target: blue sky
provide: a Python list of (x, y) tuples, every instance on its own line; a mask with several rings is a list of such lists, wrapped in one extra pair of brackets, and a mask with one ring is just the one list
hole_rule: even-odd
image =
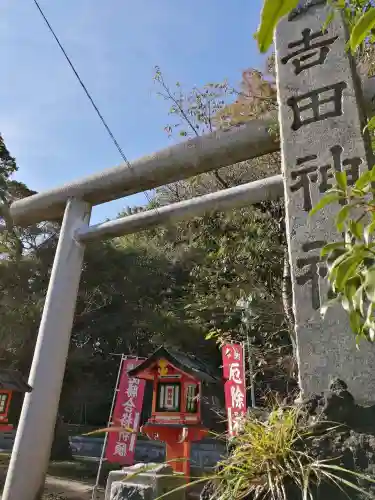
[[(162, 128), (168, 123), (168, 105), (157, 96), (153, 80), (154, 66), (159, 65), (170, 84), (179, 81), (187, 88), (226, 78), (232, 83), (240, 82), (242, 69), (264, 66), (252, 37), (258, 22), (261, 0), (191, 0), (187, 1), (157, 0), (52, 0), (40, 0), (40, 4), (128, 158), (132, 160), (172, 144)], [(0, 0), (0, 59), (2, 63), (2, 77), (0, 81), (0, 130), (20, 169), (18, 178), (37, 191), (44, 190), (121, 163), (120, 157), (58, 48), (32, 0)], [(94, 208), (92, 222), (115, 217), (124, 206), (146, 203), (145, 197), (141, 194)]]

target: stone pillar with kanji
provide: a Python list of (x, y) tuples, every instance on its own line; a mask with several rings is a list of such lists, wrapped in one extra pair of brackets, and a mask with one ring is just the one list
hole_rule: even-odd
[(287, 236), (291, 271), (300, 385), (302, 396), (323, 392), (335, 376), (346, 381), (351, 392), (359, 402), (375, 402), (375, 349), (371, 344), (365, 344), (356, 349), (355, 337), (350, 329), (347, 314), (339, 305), (329, 309), (323, 320), (320, 309), (330, 296), (326, 268), (320, 257), (321, 248), (327, 243), (342, 239), (335, 226), (334, 217), (341, 208), (339, 203), (327, 206), (313, 216), (308, 215), (310, 210), (333, 184), (335, 172), (347, 172), (348, 185), (353, 185), (360, 175), (371, 163), (370, 148), (363, 131), (365, 123), (361, 100), (361, 90), (354, 61), (346, 48), (347, 30), (338, 12), (329, 24), (325, 24), (331, 10), (324, 0), (305, 0), (287, 17), (280, 22), (276, 34), (277, 78), (283, 175), (284, 179)]

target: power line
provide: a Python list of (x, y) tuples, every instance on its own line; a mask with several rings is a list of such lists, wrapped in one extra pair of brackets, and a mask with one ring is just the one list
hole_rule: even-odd
[[(38, 10), (58, 45), (78, 81), (106, 130), (111, 139), (121, 156), (126, 165), (134, 172), (133, 168), (131, 164), (107, 123), (95, 102), (87, 88), (83, 82), (79, 74), (67, 53), (48, 20), (37, 0), (33, 0)], [(152, 201), (148, 194), (146, 190), (144, 193), (149, 203)]]

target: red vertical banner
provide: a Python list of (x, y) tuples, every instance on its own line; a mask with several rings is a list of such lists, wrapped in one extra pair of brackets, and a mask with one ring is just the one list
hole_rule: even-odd
[(141, 360), (128, 359), (124, 359), (122, 363), (121, 372), (112, 419), (112, 425), (125, 427), (123, 432), (110, 432), (108, 436), (106, 451), (106, 459), (110, 462), (116, 462), (125, 465), (133, 465), (134, 461), (135, 449), (137, 437), (137, 432), (139, 431), (141, 415), (145, 386), (145, 381), (138, 379), (128, 377), (128, 371), (140, 364)]
[(228, 422), (228, 433), (231, 438), (237, 434), (241, 421), (247, 412), (246, 397), (245, 362), (244, 361), (244, 349), (242, 344), (225, 344), (222, 348), (223, 370), (223, 374), (225, 381), (225, 400)]

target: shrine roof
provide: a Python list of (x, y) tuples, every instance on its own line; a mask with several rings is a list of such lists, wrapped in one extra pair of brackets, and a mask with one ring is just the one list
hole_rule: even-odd
[(8, 390), (25, 393), (26, 392), (31, 392), (32, 388), (26, 383), (21, 373), (15, 370), (5, 369), (0, 368), (0, 390)]
[(159, 347), (151, 356), (136, 367), (128, 372), (130, 377), (135, 377), (148, 368), (159, 359), (165, 359), (175, 366), (178, 369), (200, 380), (210, 383), (217, 383), (221, 381), (221, 377), (205, 362), (193, 355), (177, 352), (169, 348)]

